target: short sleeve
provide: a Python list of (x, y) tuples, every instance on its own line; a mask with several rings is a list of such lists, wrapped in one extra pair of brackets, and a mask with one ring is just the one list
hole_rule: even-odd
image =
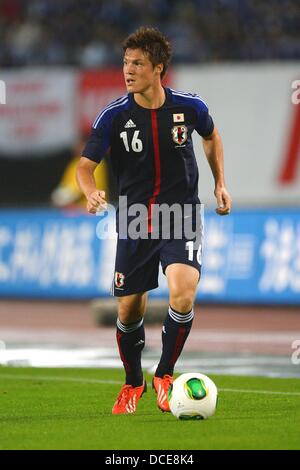
[(82, 152), (81, 155), (94, 161), (100, 163), (104, 157), (111, 144), (111, 121), (109, 113), (104, 113), (103, 117), (97, 118), (96, 119), (91, 130), (90, 135)]
[(212, 117), (210, 116), (208, 108), (204, 102), (199, 98), (198, 98), (194, 100), (194, 104), (197, 112), (197, 122), (195, 128), (199, 135), (203, 137), (207, 137), (208, 136), (213, 132), (214, 128), (214, 123)]
[(94, 161), (100, 163), (110, 146), (110, 138), (108, 130), (104, 128), (100, 129), (96, 129), (92, 128), (90, 135), (82, 152), (81, 155)]

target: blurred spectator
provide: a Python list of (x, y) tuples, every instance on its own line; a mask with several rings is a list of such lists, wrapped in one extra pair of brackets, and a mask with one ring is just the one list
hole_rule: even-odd
[(300, 0), (153, 0), (147, 3), (142, 0), (50, 0), (0, 0), (0, 66), (49, 65), (63, 64), (89, 67), (119, 64), (121, 56), (120, 44), (125, 36), (141, 25), (158, 26), (172, 41), (174, 52), (173, 63), (192, 63), (228, 60), (232, 61), (300, 59)]
[(13, 63), (17, 65), (19, 64), (28, 63), (33, 60), (38, 53), (39, 46), (42, 36), (42, 32), (41, 25), (30, 18), (26, 19), (23, 21), (16, 21), (11, 28), (7, 31), (7, 42), (10, 47), (10, 52)]

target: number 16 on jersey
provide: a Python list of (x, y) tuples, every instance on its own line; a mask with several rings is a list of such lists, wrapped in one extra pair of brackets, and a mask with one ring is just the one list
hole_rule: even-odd
[[(139, 130), (135, 130), (133, 136), (131, 143), (131, 149), (135, 152), (141, 152), (143, 149), (143, 144), (141, 140), (141, 139), (138, 138), (138, 136), (140, 132)], [(130, 152), (130, 148), (128, 138), (127, 131), (124, 131), (120, 133), (120, 137), (122, 138), (125, 148), (127, 152)]]

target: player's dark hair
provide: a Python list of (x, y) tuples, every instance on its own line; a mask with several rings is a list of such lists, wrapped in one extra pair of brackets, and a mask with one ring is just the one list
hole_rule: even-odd
[(153, 66), (163, 63), (163, 69), (161, 73), (161, 78), (163, 78), (167, 70), (171, 57), (171, 47), (170, 43), (167, 39), (158, 29), (150, 27), (146, 27), (142, 26), (133, 33), (128, 36), (123, 43), (123, 48), (124, 52), (128, 49), (140, 49), (147, 54)]

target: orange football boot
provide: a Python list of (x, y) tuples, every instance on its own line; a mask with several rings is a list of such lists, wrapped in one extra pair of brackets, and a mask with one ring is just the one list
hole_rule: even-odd
[(160, 409), (164, 412), (170, 412), (170, 409), (168, 399), (168, 391), (170, 387), (174, 380), (172, 376), (166, 374), (162, 377), (164, 378), (154, 376), (152, 382), (152, 386), (157, 394), (157, 404)]
[(147, 390), (147, 385), (145, 380), (142, 386), (135, 387), (126, 384), (122, 387), (120, 392), (112, 409), (112, 414), (131, 414), (135, 413), (137, 406), (139, 400), (142, 396)]

